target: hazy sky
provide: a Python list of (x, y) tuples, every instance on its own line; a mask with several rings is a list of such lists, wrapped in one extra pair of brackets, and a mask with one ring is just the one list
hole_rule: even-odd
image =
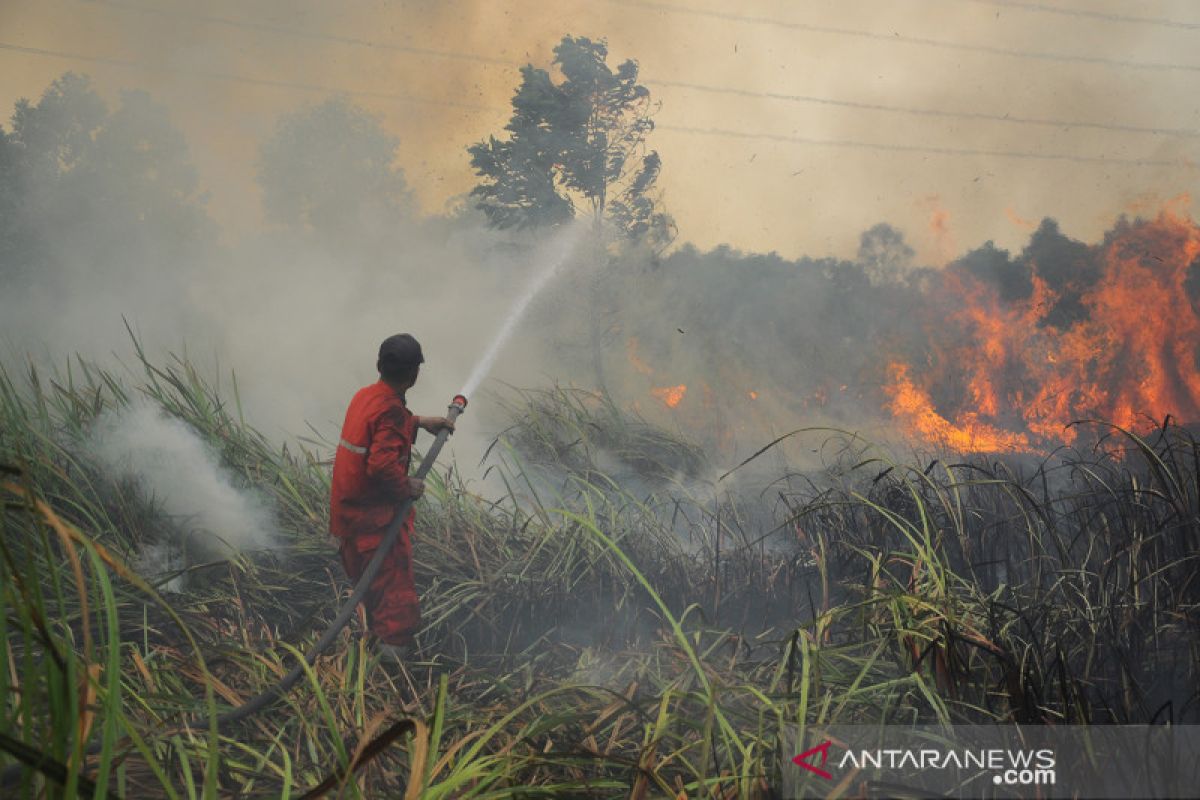
[[(280, 115), (342, 90), (376, 114), (401, 141), (400, 160), (426, 212), (439, 212), (473, 185), (465, 146), (503, 128), (521, 62), (547, 66), (553, 45), (565, 34), (607, 38), (614, 61), (633, 57), (661, 107), (651, 143), (663, 156), (665, 201), (679, 223), (681, 241), (796, 254), (852, 256), (859, 232), (882, 220), (902, 228), (925, 261), (938, 263), (987, 239), (1018, 248), (1037, 219), (1054, 215), (1069, 235), (1093, 241), (1118, 213), (1154, 209), (1160, 201), (1191, 190), (1198, 174), (1192, 160), (1200, 141), (1200, 6), (1193, 2), (1116, 2), (1112, 0), (819, 0), (788, 2), (589, 0), (489, 0), (188, 2), (173, 0), (0, 0), (0, 105), (37, 95), (65, 69), (88, 73), (105, 96), (114, 100), (120, 88), (144, 88), (166, 103), (189, 140), (216, 218), (234, 232), (261, 219), (254, 178), (254, 155)], [(18, 50), (12, 46), (97, 59), (90, 61)], [(1067, 156), (1052, 160), (1007, 154)]]

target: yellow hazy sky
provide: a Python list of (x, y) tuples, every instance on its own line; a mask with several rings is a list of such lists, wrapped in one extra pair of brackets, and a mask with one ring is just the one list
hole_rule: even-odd
[(282, 115), (341, 91), (372, 112), (400, 139), (399, 159), (426, 213), (440, 212), (474, 185), (465, 147), (503, 127), (520, 63), (548, 66), (554, 44), (565, 34), (608, 39), (611, 63), (633, 57), (660, 107), (650, 144), (662, 154), (664, 201), (679, 223), (680, 241), (794, 255), (853, 255), (861, 231), (882, 220), (902, 228), (924, 261), (937, 264), (988, 239), (1019, 248), (1037, 219), (1053, 215), (1069, 235), (1094, 241), (1119, 213), (1153, 211), (1162, 201), (1191, 191), (1198, 177), (1194, 159), (1200, 140), (1200, 6), (1193, 2), (1114, 2), (1110, 0), (831, 0), (746, 2), (618, 0), (491, 0), (185, 2), (181, 0), (0, 0), (0, 105), (37, 95), (66, 69), (86, 73), (112, 103), (122, 88), (142, 88), (164, 102), (187, 137), (215, 218), (233, 232), (256, 226), (262, 215), (253, 176), (256, 150)]

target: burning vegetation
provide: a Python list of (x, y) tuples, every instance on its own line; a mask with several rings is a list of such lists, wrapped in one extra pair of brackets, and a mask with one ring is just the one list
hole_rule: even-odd
[[(0, 136), (0, 202), (33, 211), (0, 217), (0, 265), (22, 319), (51, 325), (78, 315), (36, 304), (77, 281), (80, 316), (114, 283), (139, 288), (138, 268), (156, 279), (147, 305), (205, 328), (269, 319), (232, 335), (272, 361), (222, 386), (223, 372), (165, 354), (158, 361), (134, 338), (136, 361), (120, 369), (79, 355), (59, 369), (0, 361), (0, 794), (473, 797), (779, 797), (792, 724), (1200, 723), (1200, 230), (1180, 202), (1149, 218), (1122, 219), (1095, 245), (1071, 240), (1045, 219), (1015, 257), (989, 243), (938, 269), (920, 267), (901, 233), (885, 223), (867, 230), (855, 259), (786, 257), (670, 245), (677, 231), (656, 184), (664, 165), (648, 144), (655, 110), (632, 59), (609, 68), (607, 44), (566, 36), (554, 51), (553, 70), (524, 67), (505, 134), (469, 147), (475, 206), (438, 219), (415, 219), (409, 186), (394, 164), (396, 141), (347, 100), (334, 100), (287, 117), (264, 147), (260, 181), (288, 271), (324, 254), (313, 271), (244, 292), (212, 259), (221, 250), (199, 197), (180, 136), (153, 102), (131, 94), (111, 116), (83, 78), (65, 76), (38, 103), (21, 105), (13, 131)], [(220, 714), (271, 687), (310, 649), (350, 590), (329, 538), (330, 458), (336, 442), (317, 424), (311, 437), (275, 442), (242, 406), (248, 382), (306, 397), (315, 383), (337, 383), (339, 402), (362, 374), (351, 369), (357, 333), (333, 344), (327, 303), (360, 322), (367, 307), (391, 327), (395, 309), (378, 298), (438, 291), (449, 273), (484, 286), (451, 326), (471, 333), (469, 313), (497, 306), (493, 275), (530, 258), (545, 230), (582, 216), (589, 240), (562, 256), (577, 273), (569, 291), (554, 288), (556, 259), (514, 306), (467, 381), (473, 390), (493, 366), (527, 307), (539, 340), (518, 342), (519, 358), (562, 379), (552, 388), (496, 389), (455, 436), (492, 413), (493, 433), (430, 474), (418, 508), (412, 562), (423, 602), (416, 651), (401, 665), (369, 646), (362, 617), (352, 618), (298, 686), (260, 714), (219, 728)], [(865, 424), (917, 444), (906, 458), (858, 433)], [(229, 247), (248, 276), (271, 239)], [(948, 212), (929, 198), (938, 247), (953, 247)], [(202, 310), (159, 301), (205, 291)], [(308, 274), (317, 302), (292, 302)], [(434, 304), (428, 325), (446, 326), (447, 309)], [(455, 270), (438, 271), (447, 253), (465, 253)], [(426, 280), (410, 279), (418, 264), (434, 263)]]
[(683, 384), (675, 386), (654, 388), (650, 390), (651, 395), (659, 399), (667, 407), (673, 409), (677, 407), (687, 394), (687, 386)]
[(966, 452), (1048, 449), (1077, 441), (1080, 430), (1071, 423), (1085, 419), (1107, 420), (1127, 430), (1143, 432), (1171, 417), (1188, 423), (1200, 420), (1200, 371), (1198, 367), (1200, 279), (1200, 228), (1179, 210), (1167, 209), (1151, 220), (1121, 221), (1100, 244), (1091, 247), (1061, 239), (1052, 223), (1044, 223), (1022, 258), (1014, 262), (995, 250), (982, 249), (950, 265), (938, 280), (923, 311), (929, 340), (925, 362), (919, 366), (897, 359), (887, 365), (887, 409), (916, 437)]
[[(9, 789), (18, 794), (72, 779), (89, 792), (99, 780), (129, 796), (159, 796), (188, 780), (205, 781), (219, 792), (292, 797), (301, 788), (444, 798), (484, 790), (502, 796), (629, 793), (771, 798), (791, 754), (777, 720), (896, 725), (909, 720), (1075, 724), (1197, 720), (1197, 517), (1196, 439), (1174, 424), (1100, 454), (1029, 467), (982, 459), (902, 463), (856, 437), (814, 438), (830, 458), (824, 470), (762, 474), (770, 495), (752, 475), (758, 461), (715, 483), (703, 450), (629, 415), (601, 396), (561, 391), (510, 397), (511, 426), (487, 455), (506, 492), (486, 500), (451, 471), (440, 471), (420, 507), (413, 547), (426, 622), (417, 654), (401, 669), (370, 651), (358, 618), (282, 703), (207, 740), (206, 720), (271, 686), (290, 665), (289, 651), (308, 649), (349, 588), (334, 567), (326, 532), (327, 445), (277, 449), (235, 416), (226, 400), (184, 362), (150, 365), (137, 386), (91, 364), (79, 364), (73, 384), (0, 371), (0, 453), (22, 466), (4, 479), (0, 574), (6, 592), (5, 679), (13, 687), (7, 724), (39, 745), (7, 749), (7, 765), (32, 764)], [(110, 483), (82, 439), (98, 418), (124, 409), (137, 394), (220, 452), (230, 473), (268, 498), (289, 546), (173, 568), (176, 593), (161, 596), (134, 566), (139, 550), (185, 526), (132, 485)]]
[[(1089, 447), (1096, 443), (1096, 429), (1073, 424), (1085, 420), (1103, 420), (1141, 434), (1171, 419), (1187, 425), (1200, 420), (1200, 227), (1189, 217), (1184, 197), (1149, 218), (1121, 219), (1094, 245), (1070, 239), (1048, 218), (1031, 235), (1027, 246), (1015, 256), (986, 243), (940, 269), (918, 268), (882, 274), (865, 258), (856, 262), (802, 259), (792, 262), (718, 251), (701, 258), (685, 250), (667, 257), (655, 295), (675, 329), (658, 320), (627, 319), (625, 392), (632, 397), (649, 396), (686, 430), (710, 430), (713, 446), (731, 458), (738, 454), (734, 435), (722, 427), (730, 418), (756, 432), (782, 420), (855, 428), (879, 419), (895, 439), (962, 453), (1047, 453), (1062, 445)], [(719, 327), (705, 319), (712, 312), (713, 294), (694, 292), (688, 281), (753, 300), (753, 314), (725, 311)], [(738, 290), (711, 276), (716, 270), (753, 275), (758, 285)]]

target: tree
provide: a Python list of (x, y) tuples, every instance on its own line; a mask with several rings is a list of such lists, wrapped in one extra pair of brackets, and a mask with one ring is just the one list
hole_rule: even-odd
[(905, 242), (903, 233), (886, 223), (878, 223), (861, 234), (856, 262), (862, 267), (868, 277), (875, 282), (895, 281), (911, 269), (915, 251)]
[(581, 208), (598, 222), (606, 219), (630, 239), (649, 243), (655, 250), (665, 246), (673, 236), (674, 223), (662, 209), (655, 187), (662, 163), (656, 151), (646, 152), (645, 140), (654, 127), (649, 90), (638, 82), (638, 64), (628, 59), (613, 71), (607, 64), (606, 42), (567, 36), (555, 47), (553, 63), (562, 75), (557, 83), (547, 71), (528, 65), (521, 68), (521, 82), (512, 99), (513, 114), (506, 128), (508, 139), (490, 138), (469, 147), (472, 167), (481, 180), (471, 193), (493, 227), (519, 229), (560, 224), (574, 218)]
[(272, 221), (310, 229), (323, 235), (354, 235), (374, 226), (387, 226), (412, 214), (413, 202), (403, 171), (394, 165), (399, 141), (385, 131), (377, 118), (340, 96), (282, 118), (273, 136), (261, 147), (258, 173), (266, 214)]
[(19, 270), (26, 260), (22, 252), (25, 241), (22, 220), (22, 198), (20, 189), (21, 177), (21, 165), (18, 147), (11, 136), (0, 129), (0, 277)]
[(10, 133), (0, 135), (0, 269), (10, 274), (58, 267), (69, 261), (113, 268), (134, 260), (168, 266), (194, 258), (215, 241), (215, 231), (203, 208), (204, 201), (183, 135), (171, 125), (165, 109), (141, 91), (123, 92), (117, 109), (111, 114), (86, 77), (67, 72), (48, 87), (36, 104), (22, 98), (16, 105)]

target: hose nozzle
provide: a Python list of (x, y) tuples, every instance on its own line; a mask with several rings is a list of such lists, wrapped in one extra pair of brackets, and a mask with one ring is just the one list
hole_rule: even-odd
[(467, 399), (464, 395), (460, 394), (453, 397), (448, 409), (447, 418), (454, 421), (465, 409), (468, 403)]

